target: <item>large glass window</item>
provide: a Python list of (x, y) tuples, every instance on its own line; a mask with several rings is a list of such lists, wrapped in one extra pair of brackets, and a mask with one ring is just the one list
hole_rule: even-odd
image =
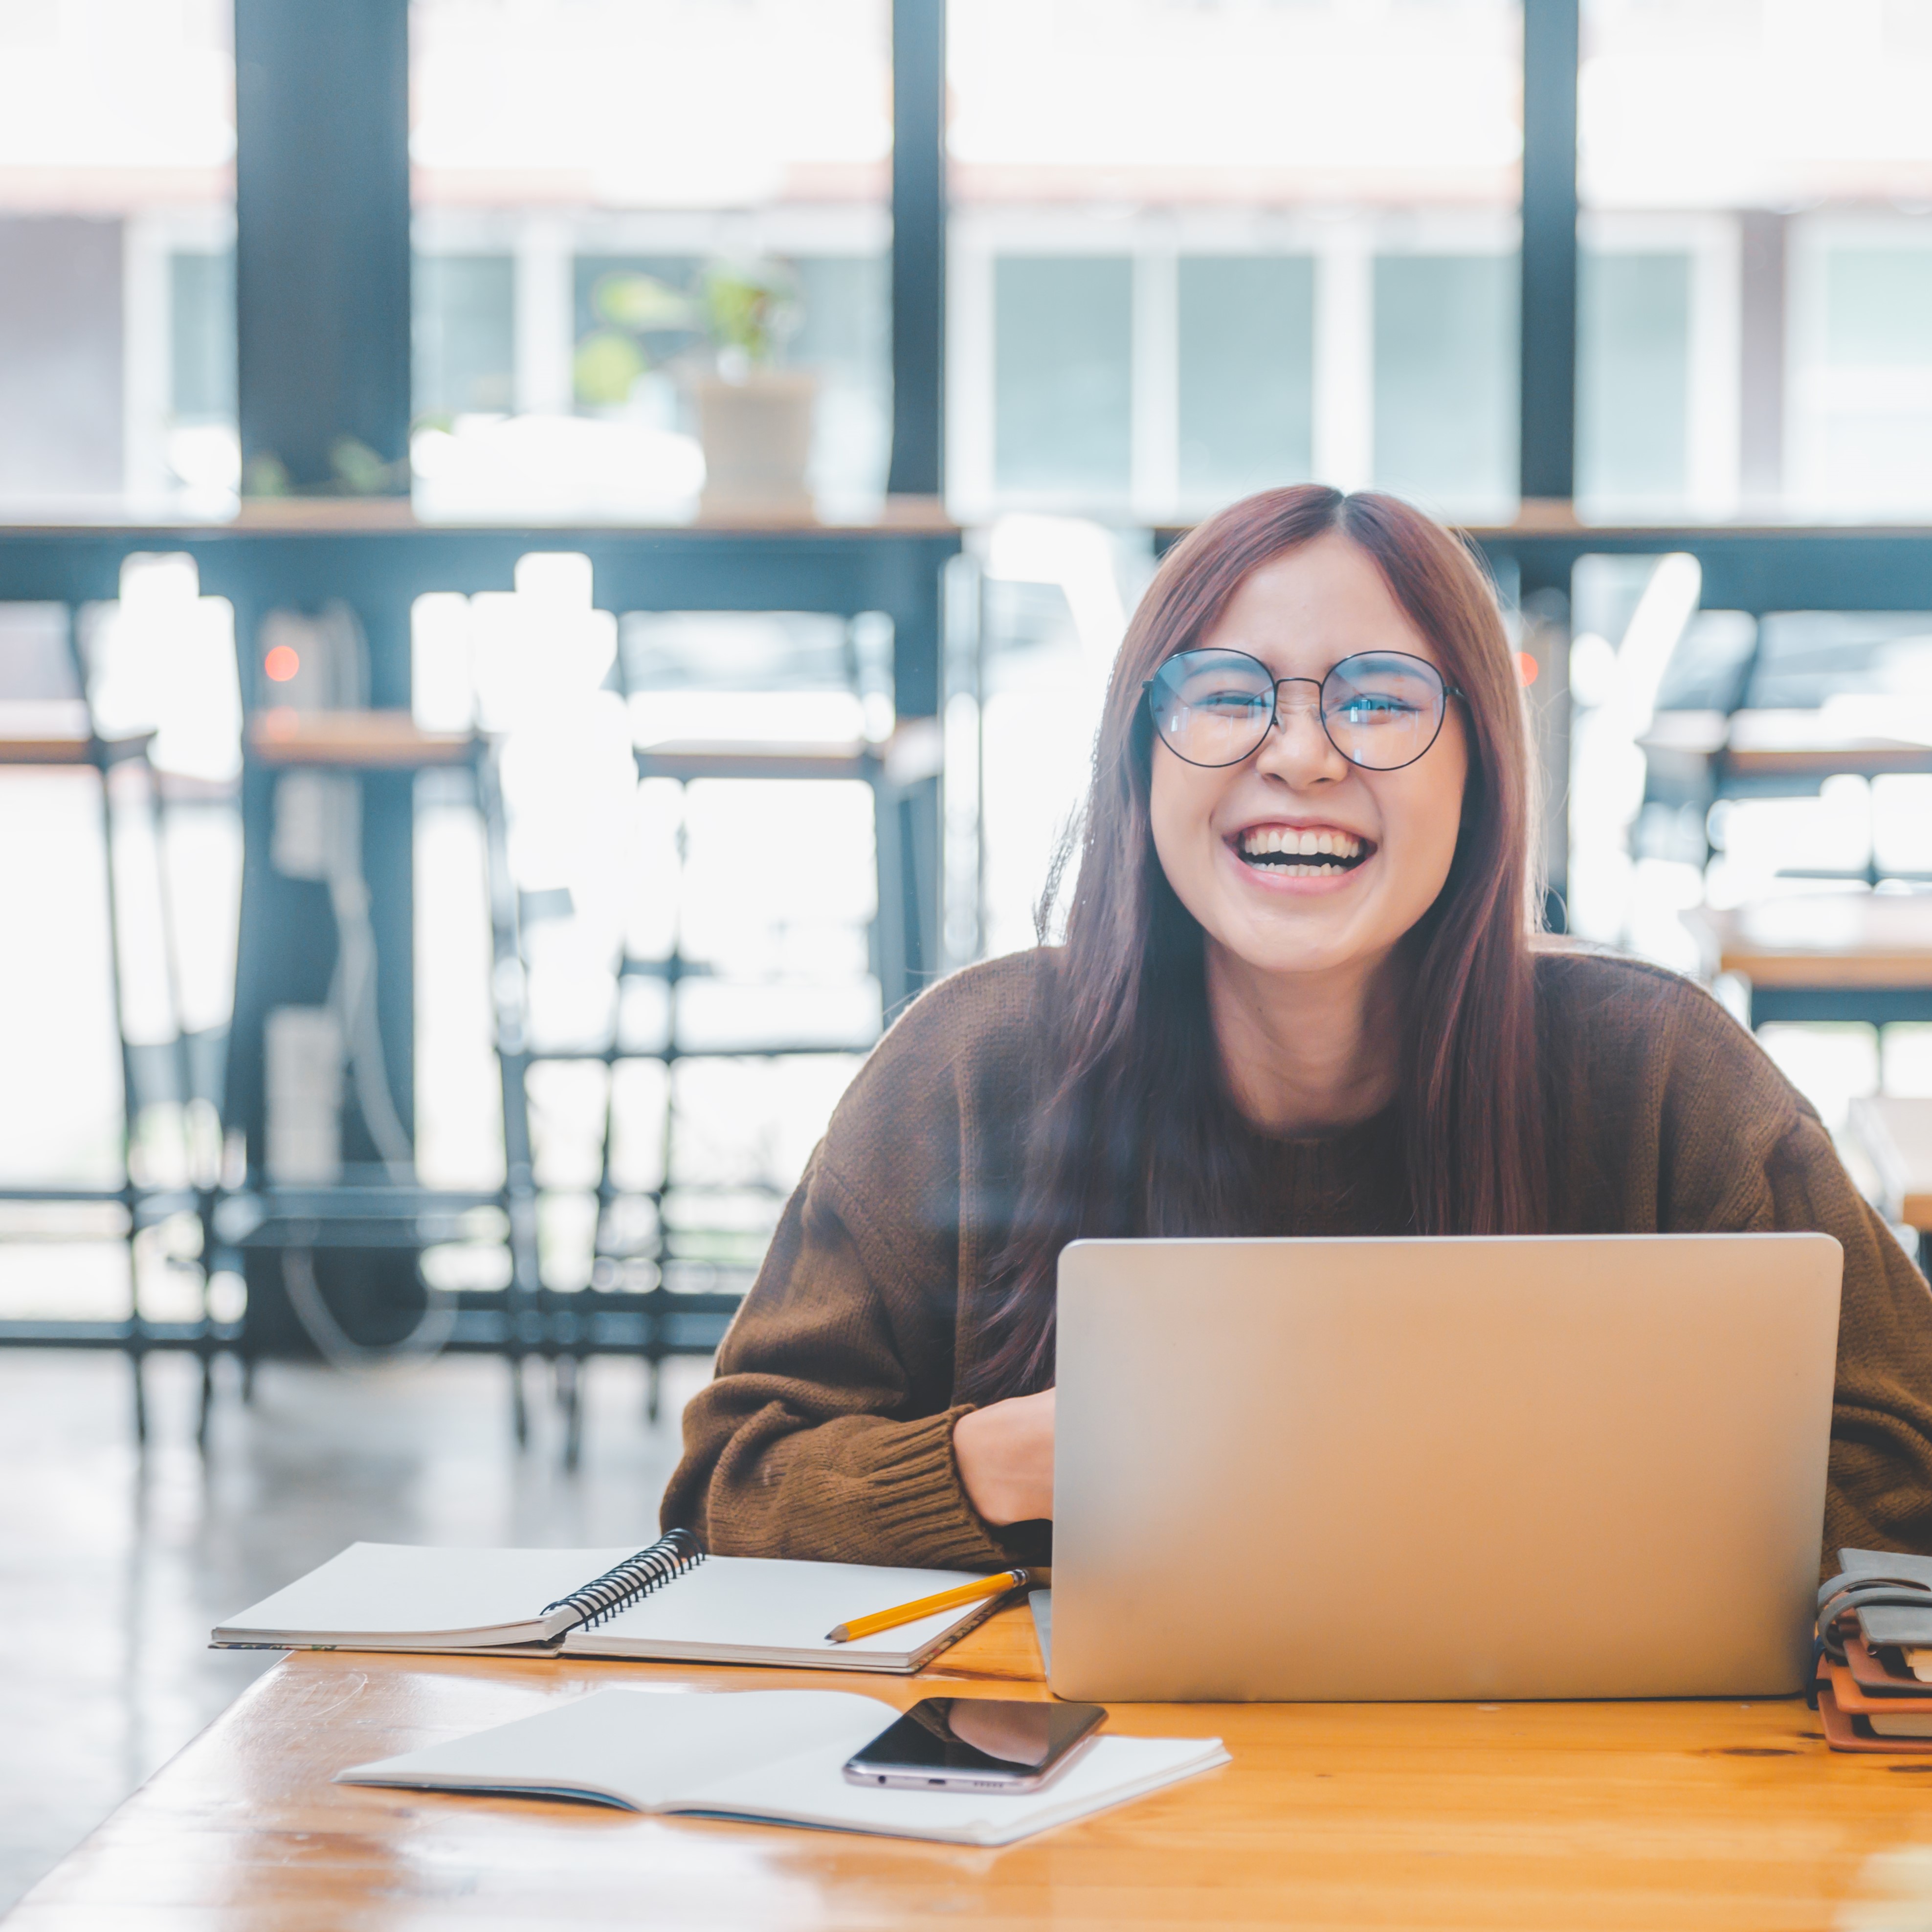
[(1408, 489), (1459, 516), (1506, 514), (1515, 499), (1515, 272), (1520, 164), (1520, 10), (1515, 0), (1200, 4), (1199, 0), (952, 0), (949, 14), (950, 202), (949, 495), (963, 514), (1076, 508), (1112, 519), (1192, 518), (1259, 486), (1306, 478)]
[(1578, 498), (1595, 515), (1922, 515), (1932, 505), (1932, 121), (1923, 106), (1932, 83), (1932, 10), (1916, 3), (1807, 6), (1762, 0), (1583, 0), (1579, 182), (1584, 209)]
[(1390, 254), (1376, 261), (1374, 287), (1374, 479), (1378, 485), (1446, 508), (1505, 505), (1514, 493), (1516, 468), (1517, 280), (1514, 262), (1495, 254)]
[(47, 512), (130, 497), (152, 512), (230, 507), (239, 470), (234, 424), (234, 345), (232, 293), (233, 78), (230, 10), (216, 0), (31, 0), (0, 8), (0, 503)]
[(1684, 425), (1688, 416), (1691, 281), (1690, 257), (1677, 250), (1634, 250), (1586, 254), (1579, 264), (1577, 464), (1587, 496), (1598, 509), (1628, 514), (1670, 508), (1684, 502), (1689, 478)]
[(1183, 498), (1213, 500), (1306, 478), (1312, 474), (1314, 263), (1312, 256), (1184, 256), (1178, 264), (1178, 482)]
[(752, 272), (777, 290), (776, 361), (814, 378), (810, 480), (824, 506), (860, 507), (883, 490), (889, 454), (890, 45), (885, 0), (412, 0), (417, 500), (429, 511), (665, 514), (689, 508), (704, 476), (695, 388), (716, 366), (701, 293), (707, 272)]
[(495, 254), (429, 255), (416, 264), (415, 271), (414, 404), (418, 414), (440, 416), (482, 412), (507, 413), (515, 391), (514, 261), (510, 255)]
[(1131, 479), (1132, 262), (1125, 257), (1018, 256), (995, 262), (994, 430), (997, 480), (1004, 490), (1116, 500), (1127, 493)]
[(1932, 508), (1932, 224), (1919, 214), (1849, 212), (1811, 220), (1792, 250), (1791, 404), (1786, 454), (1788, 490), (1799, 502), (1818, 514), (1922, 515)]

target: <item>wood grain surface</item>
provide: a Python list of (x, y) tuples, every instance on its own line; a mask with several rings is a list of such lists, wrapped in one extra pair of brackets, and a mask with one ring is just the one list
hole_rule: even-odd
[(1123, 1733), (1224, 1736), (1233, 1764), (1123, 1808), (1001, 1850), (970, 1850), (710, 1820), (648, 1818), (588, 1805), (337, 1786), (335, 1770), (500, 1722), (611, 1684), (729, 1690), (788, 1684), (864, 1690), (902, 1706), (927, 1694), (1046, 1696), (1024, 1612), (992, 1619), (920, 1679), (610, 1663), (297, 1654), (269, 1674), (103, 1826), (16, 1909), (12, 1932), (197, 1928), (631, 1928), (1147, 1927), (1170, 1926), (1742, 1928), (1932, 1925), (1932, 1760), (1834, 1757), (1800, 1702), (1470, 1706), (1118, 1706), (1111, 1721)]

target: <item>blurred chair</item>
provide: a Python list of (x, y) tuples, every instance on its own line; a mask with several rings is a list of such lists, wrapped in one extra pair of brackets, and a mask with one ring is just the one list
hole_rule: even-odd
[(1854, 1100), (1849, 1111), (1848, 1129), (1869, 1158), (1880, 1185), (1880, 1207), (1895, 1226), (1912, 1228), (1918, 1237), (1918, 1260), (1923, 1268), (1932, 1249), (1932, 1098), (1878, 1097)]
[[(140, 1178), (134, 1144), (142, 1091), (136, 1049), (130, 1036), (122, 950), (125, 890), (115, 833), (116, 791), (132, 790), (146, 824), (157, 868), (156, 892), (164, 926), (161, 964), (166, 981), (178, 1097), (184, 1106), (194, 1090), (174, 962), (159, 786), (149, 756), (154, 731), (109, 738), (98, 734), (85, 699), (0, 701), (0, 767), (93, 769), (100, 778), (100, 828), (106, 877), (109, 974), (123, 1083), (122, 1181), (117, 1188), (0, 1186), (0, 1202), (28, 1204), (116, 1204), (122, 1209), (128, 1259), (129, 1296), (127, 1320), (118, 1338), (131, 1366), (136, 1438), (146, 1441), (147, 1413), (142, 1367), (152, 1338), (140, 1304), (136, 1237), (161, 1219), (196, 1207), (196, 1195), (184, 1185), (152, 1186)], [(50, 1322), (40, 1336), (32, 1324), (14, 1324), (14, 1340), (63, 1340), (62, 1324)], [(204, 1394), (212, 1360), (204, 1300), (202, 1354)]]
[[(1754, 620), (1738, 611), (1703, 610), (1686, 624), (1658, 683), (1654, 709), (1636, 739), (1646, 759), (1646, 802), (1706, 811), (1718, 800), (1814, 796), (1827, 778), (1932, 773), (1932, 614), (1812, 610), (1774, 613)], [(1869, 866), (1863, 875), (1875, 884), (1879, 874)]]

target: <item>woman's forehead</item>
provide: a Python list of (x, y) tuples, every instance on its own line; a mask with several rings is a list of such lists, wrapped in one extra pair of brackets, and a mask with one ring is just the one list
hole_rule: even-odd
[(1243, 579), (1215, 622), (1198, 641), (1202, 645), (1244, 650), (1275, 668), (1279, 675), (1319, 674), (1340, 658), (1365, 650), (1399, 650), (1441, 666), (1440, 653), (1398, 602), (1372, 559), (1357, 544), (1336, 532), (1265, 561)]

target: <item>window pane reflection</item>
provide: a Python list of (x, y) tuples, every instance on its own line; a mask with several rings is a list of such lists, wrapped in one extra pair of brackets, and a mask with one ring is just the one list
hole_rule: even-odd
[(131, 496), (143, 514), (218, 512), (232, 506), (239, 463), (235, 434), (232, 268), (234, 122), (231, 10), (215, 0), (31, 0), (0, 10), (0, 504), (52, 514)]
[[(1509, 0), (1204, 5), (1186, 0), (956, 0), (949, 9), (950, 196), (949, 495), (962, 514), (1076, 508), (1114, 520), (1192, 518), (1255, 488), (1305, 478), (1418, 490), (1452, 514), (1506, 514), (1515, 498), (1514, 293), (1520, 158), (1521, 9)], [(1444, 316), (1411, 303), (1450, 302), (1444, 340), (1428, 340)]]
[(1584, 0), (1580, 98), (1580, 187), (1585, 210), (1578, 495), (1595, 515), (1918, 516), (1932, 505), (1932, 124), (1923, 107), (1932, 79), (1932, 12), (1917, 4), (1810, 7), (1770, 0)]
[(777, 343), (777, 360), (815, 376), (809, 483), (830, 508), (860, 508), (884, 488), (890, 436), (889, 222), (891, 53), (885, 0), (412, 0), (412, 160), (416, 190), (416, 494), (429, 512), (660, 516), (688, 513), (704, 476), (694, 389), (716, 367), (696, 295), (707, 266), (775, 271), (790, 288), (791, 330)]

